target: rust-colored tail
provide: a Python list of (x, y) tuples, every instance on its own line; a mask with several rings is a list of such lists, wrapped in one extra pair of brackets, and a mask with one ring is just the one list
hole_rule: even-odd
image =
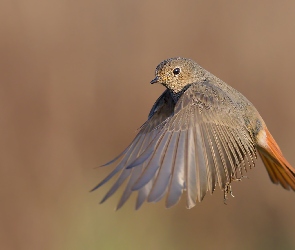
[(290, 189), (290, 186), (295, 192), (295, 170), (288, 162), (284, 157), (279, 147), (270, 133), (266, 127), (263, 130), (265, 133), (258, 146), (258, 151), (261, 158), (273, 183), (277, 184), (280, 183), (284, 189)]

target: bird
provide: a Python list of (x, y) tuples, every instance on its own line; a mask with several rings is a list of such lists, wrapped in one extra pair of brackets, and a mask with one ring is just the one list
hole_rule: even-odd
[(166, 89), (156, 101), (150, 110), (147, 120), (140, 128), (137, 135), (128, 147), (114, 159), (101, 166), (109, 166), (116, 162), (116, 167), (97, 185), (91, 191), (98, 189), (119, 173), (118, 178), (103, 198), (100, 203), (104, 202), (115, 193), (120, 186), (127, 180), (127, 184), (117, 205), (116, 209), (120, 209), (125, 203), (133, 192), (137, 192), (135, 209), (139, 209), (145, 201), (150, 202), (157, 202), (165, 197), (165, 206), (169, 208), (177, 204), (183, 194), (186, 198), (186, 206), (189, 210), (202, 200), (208, 191), (211, 195), (218, 186), (224, 193), (224, 201), (226, 201), (228, 193), (232, 194), (231, 187), (231, 182), (242, 180), (248, 170), (255, 166), (255, 161), (259, 155), (272, 182), (280, 185), (285, 189), (295, 191), (295, 169), (288, 163), (259, 113), (251, 102), (239, 92), (203, 68), (193, 60), (180, 57), (175, 57), (163, 61), (156, 67), (155, 78), (149, 83), (154, 84), (162, 84)]

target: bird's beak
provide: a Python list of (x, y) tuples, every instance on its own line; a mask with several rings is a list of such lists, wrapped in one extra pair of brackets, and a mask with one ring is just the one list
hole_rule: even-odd
[(150, 83), (152, 84), (157, 83), (159, 83), (159, 77), (157, 75)]

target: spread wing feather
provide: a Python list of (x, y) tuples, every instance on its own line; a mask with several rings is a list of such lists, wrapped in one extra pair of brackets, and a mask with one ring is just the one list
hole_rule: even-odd
[(255, 149), (251, 136), (247, 130), (242, 114), (234, 103), (225, 105), (233, 101), (220, 89), (208, 81), (191, 85), (182, 95), (175, 105), (168, 89), (163, 93), (153, 106), (147, 121), (141, 128), (138, 134), (128, 148), (118, 157), (105, 165), (108, 165), (122, 157), (116, 168), (103, 180), (94, 189), (98, 188), (112, 178), (116, 173), (121, 172), (117, 180), (103, 199), (102, 202), (109, 198), (123, 183), (128, 178), (128, 183), (118, 204), (119, 209), (127, 200), (133, 191), (139, 191), (136, 203), (136, 209), (140, 208), (144, 201), (157, 202), (166, 194), (166, 207), (171, 207), (179, 201), (183, 191), (186, 191), (187, 208), (195, 207), (196, 201), (201, 201), (207, 192), (213, 193), (217, 185), (223, 190), (232, 180), (241, 177), (247, 166), (253, 166), (253, 159), (256, 155)]

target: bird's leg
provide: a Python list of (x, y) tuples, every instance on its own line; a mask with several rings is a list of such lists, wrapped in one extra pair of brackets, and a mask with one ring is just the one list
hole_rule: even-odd
[[(230, 182), (226, 183), (224, 190), (224, 204), (227, 205), (227, 203), (226, 202), (228, 193), (231, 193), (229, 194), (233, 197), (236, 197), (233, 194), (231, 184), (230, 186)], [(242, 174), (242, 176), (238, 178), (236, 177), (232, 177), (232, 181), (242, 181), (243, 177), (244, 178), (250, 179), (246, 176), (243, 176)]]
[(230, 193), (230, 194), (233, 198), (234, 196), (232, 192), (232, 188), (229, 182), (227, 183), (226, 184), (224, 191), (224, 204), (227, 205), (227, 203), (226, 202), (228, 193)]

